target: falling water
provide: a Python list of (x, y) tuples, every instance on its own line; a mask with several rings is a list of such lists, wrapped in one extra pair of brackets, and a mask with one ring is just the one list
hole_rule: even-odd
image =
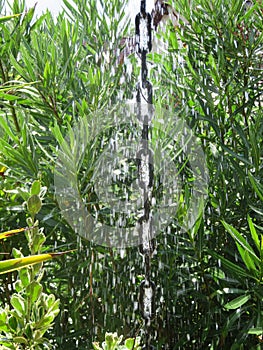
[[(238, 214), (227, 207), (232, 200), (238, 208), (242, 200), (241, 194), (236, 192), (234, 200), (230, 188), (234, 183), (230, 176), (226, 179), (221, 177), (230, 161), (229, 146), (224, 125), (233, 115), (218, 113), (227, 101), (221, 92), (229, 85), (229, 80), (217, 79), (215, 70), (214, 82), (211, 73), (214, 67), (210, 56), (215, 52), (220, 52), (225, 44), (221, 35), (207, 54), (207, 43), (197, 27), (195, 33), (185, 31), (193, 39), (198, 40), (199, 50), (193, 51), (186, 39), (183, 46), (174, 36), (172, 48), (164, 46), (156, 52), (147, 54), (147, 68), (141, 51), (130, 54), (123, 61), (124, 68), (117, 99), (124, 97), (126, 101), (118, 101), (118, 106), (110, 105), (101, 112), (92, 114), (93, 120), (76, 127), (84, 135), (78, 135), (83, 147), (73, 145), (77, 159), (71, 158), (72, 164), (64, 185), (58, 188), (58, 194), (67, 199), (67, 203), (61, 199), (61, 210), (73, 228), (84, 239), (83, 250), (79, 254), (85, 262), (80, 269), (81, 275), (86, 275), (85, 287), (89, 295), (80, 290), (80, 309), (85, 306), (87, 314), (92, 314), (92, 337), (102, 337), (103, 332), (117, 330), (127, 336), (140, 335), (144, 346), (152, 344), (158, 349), (200, 349), (206, 326), (220, 333), (222, 310), (217, 314), (214, 324), (209, 320), (211, 309), (218, 303), (223, 305), (225, 299), (221, 298), (235, 289), (216, 290), (219, 280), (234, 286), (235, 281), (226, 275), (222, 258), (217, 259), (209, 249), (207, 243), (212, 238), (218, 251), (230, 246), (220, 225), (221, 218)], [(209, 194), (211, 200), (205, 212), (209, 218), (203, 223), (202, 213), (205, 205), (207, 178), (206, 161), (201, 149), (209, 150), (211, 175), (217, 184)], [(148, 50), (147, 20), (142, 17), (140, 51)], [(138, 75), (142, 75), (131, 101), (127, 101), (128, 81), (134, 88)], [(147, 94), (151, 93), (147, 80), (148, 76), (153, 83), (153, 106), (149, 108)], [(248, 112), (251, 91), (243, 91), (243, 99), (245, 104), (244, 113)], [(104, 74), (108, 68), (112, 75), (116, 74), (116, 67), (107, 65), (108, 61), (102, 66)], [(240, 263), (240, 254), (232, 253), (232, 262)], [(91, 144), (96, 149), (92, 155), (87, 152)], [(220, 186), (229, 188), (219, 197)], [(233, 40), (233, 48), (239, 49), (238, 40)], [(68, 217), (71, 207), (75, 208), (74, 215)], [(211, 349), (213, 340), (209, 339), (206, 343)], [(74, 286), (68, 290), (76, 297)], [(248, 59), (249, 53), (247, 48), (243, 56)], [(60, 162), (67, 161), (61, 153)], [(241, 101), (234, 95), (236, 105)], [(99, 62), (102, 52), (98, 52), (97, 57)], [(115, 42), (107, 47), (113, 50)], [(195, 138), (194, 132), (200, 135), (200, 139)], [(203, 26), (204, 16), (198, 25)], [(231, 55), (224, 59), (231, 62)], [(233, 106), (234, 114), (239, 107)], [(71, 278), (73, 286), (77, 279)], [(180, 35), (184, 34), (183, 24)], [(78, 175), (73, 167), (78, 167)], [(167, 39), (164, 32), (162, 40)], [(162, 59), (164, 52), (168, 57)]]

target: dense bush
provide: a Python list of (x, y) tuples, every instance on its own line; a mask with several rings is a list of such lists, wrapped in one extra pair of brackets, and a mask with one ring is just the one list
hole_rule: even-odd
[[(164, 107), (170, 106), (176, 117), (184, 119), (199, 138), (205, 153), (209, 175), (209, 192), (205, 210), (193, 229), (186, 233), (181, 232), (175, 217), (169, 228), (157, 236), (157, 252), (152, 262), (152, 273), (157, 285), (157, 315), (151, 326), (155, 344), (161, 349), (260, 349), (263, 331), (262, 294), (262, 275), (263, 179), (262, 159), (263, 155), (262, 80), (263, 6), (259, 0), (247, 8), (242, 0), (180, 0), (169, 2), (189, 22), (160, 34), (168, 44), (168, 54), (154, 53), (150, 56), (151, 63), (150, 78), (156, 88), (153, 102)], [(105, 331), (117, 331), (126, 338), (143, 333), (143, 324), (137, 306), (138, 287), (143, 275), (142, 259), (136, 247), (123, 251), (97, 246), (78, 237), (60, 215), (54, 192), (54, 169), (57, 159), (57, 151), (62, 139), (77, 120), (85, 119), (92, 124), (93, 112), (130, 97), (138, 77), (138, 65), (133, 54), (128, 63), (119, 66), (117, 59), (120, 42), (132, 30), (127, 21), (121, 21), (125, 13), (123, 2), (119, 0), (109, 2), (74, 0), (74, 6), (64, 0), (65, 11), (54, 20), (49, 12), (35, 20), (33, 8), (25, 12), (23, 1), (14, 0), (13, 14), (22, 14), (0, 23), (0, 228), (3, 230), (26, 226), (22, 193), (29, 189), (34, 180), (40, 179), (47, 188), (47, 194), (38, 218), (48, 233), (46, 243), (49, 248), (78, 248), (78, 253), (69, 259), (65, 257), (48, 265), (49, 269), (42, 281), (47, 293), (54, 293), (60, 300), (60, 313), (49, 336), (59, 349), (90, 349), (95, 339), (103, 340)], [(15, 275), (1, 277), (0, 292), (0, 305), (10, 304)], [(15, 237), (2, 244), (3, 252), (10, 252), (12, 245), (22, 249), (26, 243)], [(99, 144), (89, 144), (90, 160), (94, 162), (98, 154)], [(130, 64), (134, 68), (130, 75)], [(0, 1), (1, 9), (5, 1)]]

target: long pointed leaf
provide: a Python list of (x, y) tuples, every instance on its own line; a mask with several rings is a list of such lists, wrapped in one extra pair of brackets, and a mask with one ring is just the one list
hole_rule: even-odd
[(249, 329), (248, 334), (261, 335), (263, 334), (263, 329), (262, 327), (259, 327), (255, 328), (251, 328)]
[(251, 295), (243, 295), (241, 296), (240, 296), (234, 299), (228, 303), (224, 306), (227, 309), (236, 309), (240, 307), (246, 303), (251, 297)]
[(255, 253), (253, 249), (241, 234), (232, 226), (223, 221), (222, 222), (223, 224), (226, 229), (230, 234), (235, 241), (236, 242), (240, 244), (248, 253), (249, 251), (250, 256), (254, 258), (253, 260), (258, 264), (260, 264), (260, 260), (258, 256)]
[(0, 240), (10, 237), (25, 231), (31, 229), (29, 228), (19, 228), (21, 229), (16, 229), (8, 231), (1, 233), (0, 234)]
[(238, 250), (242, 259), (246, 266), (248, 270), (252, 272), (252, 271), (256, 273), (257, 275), (258, 271), (258, 270), (255, 265), (253, 260), (251, 258), (248, 252), (239, 245), (241, 244), (236, 243)]
[(243, 277), (248, 278), (252, 278), (256, 280), (258, 280), (244, 269), (236, 264), (232, 262), (220, 255), (210, 250), (209, 251), (209, 252), (212, 256), (221, 261), (222, 265), (224, 265), (228, 270), (230, 272), (236, 276), (238, 278)]
[(263, 200), (263, 189), (261, 184), (260, 186), (260, 183), (256, 180), (252, 174), (248, 173), (248, 176), (252, 186), (260, 199), (261, 200)]
[(250, 216), (248, 216), (248, 222), (251, 234), (251, 235), (256, 246), (260, 254), (260, 243), (259, 238), (254, 225), (252, 220)]
[(15, 14), (11, 15), (0, 17), (0, 24), (4, 23), (5, 22), (10, 20), (11, 19), (21, 16), (23, 14)]
[(50, 253), (35, 255), (25, 257), (21, 258), (17, 258), (8, 260), (0, 261), (0, 274), (2, 274), (14, 271), (22, 268), (27, 266), (39, 263), (61, 256), (70, 252), (72, 252), (72, 250), (70, 251), (60, 252), (54, 253)]

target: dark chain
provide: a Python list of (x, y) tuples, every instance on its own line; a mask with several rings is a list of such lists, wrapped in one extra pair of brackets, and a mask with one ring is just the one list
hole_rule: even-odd
[[(141, 6), (140, 13), (137, 14), (135, 20), (136, 39), (135, 40), (136, 50), (141, 56), (141, 83), (137, 83), (137, 102), (141, 102), (141, 95), (145, 99), (147, 103), (152, 104), (152, 85), (147, 79), (148, 72), (146, 58), (147, 53), (151, 51), (152, 47), (152, 32), (151, 23), (152, 19), (150, 14), (146, 12), (146, 1), (141, 0)], [(146, 99), (142, 92), (142, 88), (147, 90), (147, 97)]]
[[(145, 323), (145, 334), (146, 336), (144, 349), (151, 350), (151, 321), (155, 314), (155, 292), (156, 288), (154, 283), (151, 279), (151, 257), (155, 249), (153, 237), (152, 206), (152, 195), (154, 171), (153, 164), (153, 153), (149, 146), (149, 125), (150, 127), (153, 112), (152, 99), (152, 85), (147, 79), (148, 72), (146, 59), (147, 53), (151, 51), (152, 45), (151, 17), (150, 13), (146, 13), (146, 1), (142, 0), (140, 11), (135, 18), (136, 40), (136, 51), (140, 54), (141, 60), (141, 80), (137, 85), (136, 102), (137, 100), (137, 117), (142, 126), (142, 135), (140, 149), (137, 153), (139, 186), (143, 197), (143, 214), (138, 221), (140, 237), (140, 252), (142, 255), (145, 268), (145, 278), (140, 285), (140, 295), (139, 300), (140, 310)], [(142, 105), (142, 97), (147, 103), (147, 105)]]

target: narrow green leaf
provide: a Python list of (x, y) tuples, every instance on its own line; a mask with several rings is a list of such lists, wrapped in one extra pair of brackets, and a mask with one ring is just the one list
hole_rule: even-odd
[(66, 252), (49, 253), (36, 255), (28, 256), (23, 258), (19, 258), (2, 261), (0, 261), (0, 274), (2, 274), (14, 271), (22, 268), (27, 266), (43, 262), (63, 255), (73, 251), (64, 251)]
[(70, 56), (70, 48), (68, 42), (69, 44), (69, 40), (66, 33), (64, 33), (63, 40), (63, 47), (62, 45), (63, 51), (63, 58), (66, 65), (69, 60)]
[(256, 246), (259, 252), (260, 252), (260, 243), (259, 238), (254, 225), (252, 220), (250, 216), (248, 216), (248, 222), (251, 234), (251, 235)]
[(51, 127), (51, 130), (56, 140), (61, 147), (65, 142), (64, 137), (65, 136), (63, 136), (59, 125), (55, 122), (55, 123), (54, 127)]
[(251, 173), (248, 173), (248, 176), (252, 186), (256, 193), (260, 199), (261, 200), (263, 201), (263, 189), (262, 184), (261, 186)]
[(244, 294), (246, 291), (244, 289), (234, 288), (229, 288), (225, 287), (224, 289), (223, 287), (223, 292), (226, 294)]
[(0, 234), (0, 240), (10, 237), (25, 231), (31, 229), (29, 228), (19, 228), (21, 229), (16, 229), (8, 231), (1, 233)]
[(263, 328), (261, 327), (258, 327), (254, 328), (250, 328), (248, 332), (248, 334), (261, 335), (263, 334)]
[(244, 296), (240, 296), (234, 299), (228, 303), (223, 306), (227, 309), (236, 309), (240, 307), (246, 303), (251, 297), (251, 295), (242, 295)]
[[(1, 117), (0, 120), (0, 129), (1, 129), (9, 136), (11, 140), (18, 144), (19, 144), (19, 138), (13, 132), (12, 128), (10, 128), (10, 124), (4, 119), (6, 118)], [(3, 149), (5, 144), (6, 144), (2, 138), (1, 143), (2, 143), (1, 148)]]
[(263, 210), (261, 208), (257, 208), (251, 205), (248, 206), (255, 212), (263, 217)]
[(93, 342), (92, 345), (94, 350), (103, 350), (100, 346), (98, 342)]
[(11, 15), (0, 17), (0, 24), (1, 24), (14, 18), (20, 17), (22, 14), (15, 14)]
[(18, 337), (14, 337), (13, 341), (15, 342), (13, 343), (25, 344), (29, 343), (28, 342), (26, 338), (25, 337), (17, 336)]
[(248, 166), (253, 166), (253, 164), (241, 154), (238, 154), (236, 153), (226, 146), (222, 144), (221, 145), (221, 146), (224, 150), (230, 154), (235, 158), (239, 159), (241, 161), (245, 164), (250, 165)]
[(253, 261), (250, 257), (249, 253), (245, 250), (237, 243), (236, 242), (237, 247), (242, 259), (246, 266), (248, 270), (253, 271), (256, 273), (258, 272), (258, 271)]
[(257, 280), (256, 278), (247, 272), (241, 267), (218, 254), (210, 250), (208, 252), (214, 257), (219, 260), (220, 260), (223, 265), (227, 268), (229, 272), (235, 275), (237, 279), (238, 278), (243, 277), (251, 279), (251, 278)]
[(253, 257), (255, 262), (259, 264), (260, 263), (260, 259), (259, 258), (255, 253), (253, 249), (241, 234), (232, 226), (223, 221), (222, 222), (223, 224), (226, 229), (230, 234), (235, 241), (235, 242), (239, 243), (242, 247), (250, 253), (251, 257)]
[[(18, 63), (17, 59), (10, 53), (10, 57), (9, 58), (12, 65), (19, 75), (26, 80), (29, 80), (27, 79), (28, 77), (28, 71)], [(32, 70), (32, 66), (30, 69)]]
[(256, 170), (256, 172), (258, 172), (260, 164), (260, 155), (261, 149), (259, 146), (259, 139), (257, 138), (257, 134), (258, 134), (257, 130), (251, 125), (249, 131), (250, 140), (251, 148), (251, 153), (253, 160), (254, 165)]
[(49, 62), (47, 61), (45, 65), (44, 71), (43, 75), (44, 81), (43, 83), (46, 88), (49, 85), (50, 81), (51, 71)]

